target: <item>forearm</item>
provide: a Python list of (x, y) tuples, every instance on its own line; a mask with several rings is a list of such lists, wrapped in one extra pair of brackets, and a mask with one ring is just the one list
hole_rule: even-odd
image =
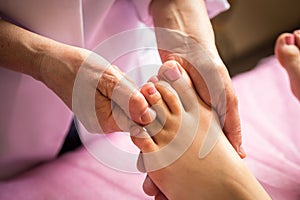
[(2, 20), (0, 20), (0, 66), (12, 70), (29, 75), (38, 80), (43, 82), (47, 86), (60, 96), (67, 105), (71, 108), (72, 87), (78, 69), (82, 61), (84, 56), (79, 53), (78, 48), (69, 46), (39, 35)]
[(41, 60), (38, 54), (38, 48), (36, 44), (35, 44), (37, 39), (40, 40), (40, 38), (36, 35), (14, 25), (4, 21), (0, 19), (0, 66), (19, 72), (27, 74), (32, 76), (37, 79), (39, 75), (39, 66), (38, 64)]
[[(154, 25), (156, 27), (166, 28), (176, 30), (181, 32), (187, 35), (196, 41), (201, 47), (206, 49), (209, 54), (214, 57), (219, 57), (215, 44), (214, 34), (210, 20), (207, 13), (206, 6), (204, 0), (184, 0), (186, 1), (178, 0), (152, 0), (150, 8), (151, 13), (153, 17)], [(160, 37), (159, 35), (156, 36)]]

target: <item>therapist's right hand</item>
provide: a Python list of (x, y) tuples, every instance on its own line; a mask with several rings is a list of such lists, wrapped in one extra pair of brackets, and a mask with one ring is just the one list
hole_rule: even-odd
[(150, 123), (155, 117), (155, 112), (148, 108), (148, 104), (144, 97), (140, 92), (135, 83), (126, 77), (126, 76), (117, 66), (111, 65), (98, 55), (90, 51), (80, 48), (69, 46), (54, 42), (58, 49), (53, 48), (46, 52), (40, 62), (40, 74), (39, 79), (43, 82), (59, 96), (73, 111), (78, 118), (89, 132), (99, 133), (109, 133), (117, 131), (128, 131), (133, 122), (144, 125)]
[[(135, 84), (131, 81), (115, 66), (111, 65), (92, 52), (84, 49), (64, 44), (31, 32), (15, 25), (0, 19), (0, 66), (15, 71), (29, 75), (42, 82), (60, 97), (67, 106), (74, 111), (78, 118), (82, 121), (84, 126), (91, 132), (101, 132), (106, 133), (128, 129), (131, 123), (131, 119), (136, 122), (143, 125), (148, 123), (154, 118), (155, 113), (148, 108), (148, 104), (144, 97), (140, 93)], [(45, 105), (45, 110), (50, 109), (51, 105)]]

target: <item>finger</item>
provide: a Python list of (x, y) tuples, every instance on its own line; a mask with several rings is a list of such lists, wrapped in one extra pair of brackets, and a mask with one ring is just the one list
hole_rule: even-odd
[(245, 158), (246, 154), (244, 150), (241, 145), (242, 145), (242, 138), (241, 129), (240, 118), (238, 110), (238, 100), (234, 92), (232, 91), (228, 91), (227, 98), (227, 103), (226, 114), (221, 118), (225, 118), (224, 121), (224, 125), (223, 130), (226, 136), (234, 148), (241, 158)]
[[(222, 67), (217, 69), (216, 73), (219, 75), (219, 81), (217, 81), (216, 85), (222, 85), (220, 91), (212, 94), (212, 101), (214, 101), (213, 105), (217, 105), (215, 107), (224, 133), (234, 148), (241, 158), (244, 158), (246, 155), (242, 147), (241, 148), (242, 143), (242, 139), (240, 119), (238, 108), (238, 100), (230, 78), (227, 69), (224, 67)], [(217, 94), (219, 94), (219, 99), (217, 99)]]
[(147, 124), (151, 122), (155, 117), (155, 113), (150, 109), (148, 107), (147, 101), (139, 91), (136, 85), (123, 74), (117, 67), (113, 65), (104, 71), (100, 78), (98, 85), (98, 89), (102, 94), (110, 99), (112, 99), (115, 103), (119, 105), (129, 118), (130, 117), (133, 121), (142, 124)]
[[(98, 120), (95, 120), (100, 126), (103, 132), (104, 133), (109, 133), (117, 131), (122, 131), (123, 127), (128, 127), (129, 119), (123, 111), (117, 106), (113, 106), (113, 108), (112, 109), (111, 101), (102, 95), (101, 95), (98, 90), (95, 95), (95, 109), (96, 115)], [(88, 124), (87, 128), (91, 126), (89, 125), (94, 121), (90, 119), (91, 114), (89, 112), (88, 115), (84, 117), (82, 121), (84, 124)], [(112, 113), (116, 114), (113, 117)], [(116, 121), (120, 122), (117, 125)], [(114, 112), (111, 110), (115, 110)], [(86, 130), (90, 131), (89, 129)], [(118, 118), (120, 119), (115, 119)]]
[[(202, 79), (199, 73), (190, 73), (191, 77), (195, 84), (196, 89), (199, 95), (203, 99), (205, 103), (213, 107), (216, 111), (218, 115), (221, 125), (226, 136), (242, 159), (246, 156), (246, 155), (241, 146), (242, 142), (240, 119), (238, 109), (238, 101), (235, 92), (233, 88), (232, 83), (227, 70), (224, 65), (206, 72)], [(200, 77), (197, 80), (197, 76)]]
[(168, 200), (166, 196), (161, 192), (160, 192), (155, 196), (155, 200)]
[(143, 184), (143, 189), (146, 194), (150, 196), (155, 196), (155, 200), (169, 200), (166, 197), (155, 184), (148, 175), (145, 179), (144, 183)]
[(160, 191), (157, 186), (156, 186), (148, 175), (147, 175), (144, 181), (143, 185), (143, 189), (146, 194), (150, 196), (155, 196), (159, 194), (160, 192)]

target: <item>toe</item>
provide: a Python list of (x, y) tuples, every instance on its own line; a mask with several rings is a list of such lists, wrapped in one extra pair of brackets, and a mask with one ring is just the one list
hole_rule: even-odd
[(171, 83), (183, 77), (188, 85), (191, 86), (193, 85), (191, 80), (189, 76), (182, 66), (177, 62), (175, 61), (171, 61), (171, 60), (164, 63), (159, 70), (158, 74), (158, 78), (161, 79), (162, 79), (170, 83)]
[(289, 76), (290, 82), (291, 87), (292, 91), (297, 98), (300, 99), (300, 86), (299, 88), (300, 82), (300, 48), (299, 50), (300, 44), (299, 31), (295, 31), (293, 34), (287, 33), (285, 33), (279, 36), (276, 43), (275, 50), (276, 55), (278, 59), (281, 64), (286, 70)]
[(150, 82), (146, 84), (141, 88), (141, 92), (144, 96), (150, 105), (154, 105), (162, 102), (158, 102), (161, 101), (161, 96), (159, 92), (157, 92), (155, 85), (151, 82)]
[(176, 116), (181, 114), (181, 106), (178, 95), (174, 89), (166, 82), (162, 81), (160, 81), (155, 85), (161, 96), (166, 108), (171, 114), (176, 115)]
[(288, 71), (295, 66), (299, 65), (297, 63), (297, 62), (299, 58), (299, 49), (295, 44), (295, 36), (292, 34), (288, 33), (284, 33), (279, 36), (276, 42), (275, 51), (275, 53), (279, 61), (284, 68)]
[(143, 94), (153, 110), (155, 110), (156, 114), (156, 119), (151, 123), (145, 127), (152, 138), (158, 146), (162, 146), (170, 142), (174, 136), (172, 133), (177, 131), (178, 127), (173, 125), (181, 118), (181, 104), (179, 103), (179, 99), (175, 92), (168, 83), (163, 81), (158, 81), (155, 85), (152, 83), (148, 83), (142, 87), (141, 92)]
[(157, 146), (155, 143), (145, 130), (141, 127), (137, 125), (130, 127), (130, 133), (132, 142), (144, 153), (156, 151), (157, 150)]
[(184, 69), (175, 61), (168, 61), (164, 63), (164, 65), (160, 68), (159, 73), (159, 78), (169, 83), (176, 92), (178, 95), (180, 99), (185, 111), (190, 111), (196, 103), (193, 100), (197, 99), (196, 96), (192, 82), (190, 78)]
[(295, 32), (293, 33), (295, 37), (295, 44), (299, 49), (300, 47), (300, 30), (295, 30), (297, 31), (293, 31)]
[(151, 82), (150, 82), (146, 84), (141, 88), (141, 92), (144, 96), (147, 101), (150, 105), (153, 110), (155, 110), (156, 114), (156, 119), (151, 123), (147, 125), (148, 130), (149, 128), (150, 134), (152, 136), (156, 134), (158, 130), (160, 130), (165, 121), (166, 113), (164, 112), (168, 111), (167, 114), (170, 113), (168, 112), (170, 111), (165, 109), (167, 108), (164, 102), (160, 93), (161, 92), (158, 92), (155, 85)]
[(159, 81), (158, 77), (157, 76), (153, 76), (146, 82), (150, 82), (155, 83)]

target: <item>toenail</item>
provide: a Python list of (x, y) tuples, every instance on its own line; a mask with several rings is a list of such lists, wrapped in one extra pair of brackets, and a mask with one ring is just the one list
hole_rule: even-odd
[(168, 69), (164, 72), (163, 73), (166, 78), (170, 81), (174, 81), (180, 78), (181, 75), (180, 72), (177, 67)]
[(285, 41), (287, 45), (294, 45), (295, 43), (295, 39), (293, 35), (288, 35), (285, 37)]
[(147, 91), (149, 95), (151, 95), (155, 94), (157, 90), (156, 89), (154, 86), (150, 86)]

